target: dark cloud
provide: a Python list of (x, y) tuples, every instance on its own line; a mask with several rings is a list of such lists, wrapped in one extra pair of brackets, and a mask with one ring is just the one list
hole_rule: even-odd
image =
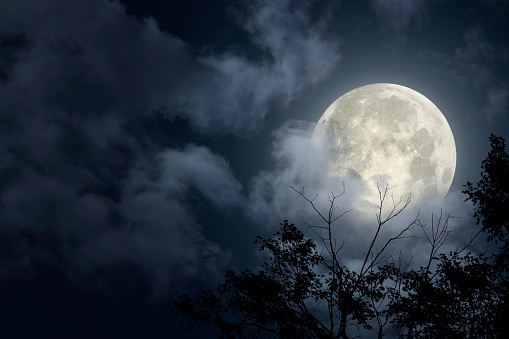
[(483, 58), (490, 58), (495, 57), (497, 52), (491, 43), (487, 41), (479, 27), (473, 27), (466, 31), (463, 37), (464, 42), (464, 46), (459, 47), (455, 50), (454, 54), (455, 58), (461, 61), (468, 62), (472, 62), (479, 61)]
[(494, 44), (484, 30), (478, 26), (473, 26), (463, 31), (461, 44), (455, 48), (451, 54), (447, 54), (428, 50), (424, 50), (419, 53), (421, 57), (437, 60), (441, 64), (439, 70), (457, 79), (463, 86), (472, 87), (479, 93), (483, 94), (484, 100), (482, 111), (489, 122), (501, 117), (506, 106), (507, 94), (507, 86), (503, 77), (504, 65), (509, 57), (507, 46), (500, 44)]
[(507, 111), (509, 98), (509, 88), (505, 85), (501, 85), (500, 87), (496, 87), (488, 89), (487, 93), (488, 99), (483, 111), (487, 118), (489, 122), (493, 122), (496, 119), (505, 118), (504, 113)]
[(11, 40), (21, 35), (26, 37), (29, 47), (11, 72), (15, 89), (25, 93), (27, 101), (37, 110), (42, 106), (58, 105), (71, 112), (76, 106), (81, 111), (98, 114), (113, 110), (124, 118), (142, 111), (146, 113), (156, 109), (165, 109), (168, 116), (182, 115), (202, 130), (226, 130), (230, 132), (252, 131), (265, 118), (270, 100), (281, 97), (288, 102), (306, 87), (323, 80), (339, 59), (337, 41), (325, 39), (321, 26), (314, 27), (309, 23), (305, 8), (294, 6), (291, 14), (287, 9), (290, 3), (259, 2), (251, 7), (243, 21), (256, 47), (268, 55), (256, 62), (233, 52), (192, 57), (187, 44), (159, 29), (156, 22), (148, 17), (143, 23), (125, 14), (123, 7), (116, 2), (103, 1), (79, 2), (67, 5), (57, 1), (51, 1), (39, 6), (8, 3), (1, 29)]
[(456, 48), (454, 52), (454, 60), (460, 69), (458, 73), (464, 82), (467, 82), (475, 86), (479, 86), (491, 83), (497, 80), (493, 69), (490, 69), (490, 62), (486, 62), (503, 56), (498, 48), (497, 50), (485, 36), (480, 28), (476, 27), (472, 27), (465, 32), (463, 36), (463, 45)]
[(400, 38), (404, 40), (407, 29), (411, 22), (422, 16), (426, 8), (426, 4), (430, 0), (372, 0), (372, 5), (378, 17), (386, 28), (387, 27), (398, 34)]
[(229, 254), (219, 248), (219, 246), (205, 239), (201, 233), (201, 228), (196, 221), (195, 209), (189, 200), (191, 192), (196, 191), (208, 199), (208, 203), (227, 208), (239, 204), (240, 186), (231, 173), (225, 160), (204, 147), (190, 146), (182, 150), (167, 150), (150, 159), (143, 159), (135, 166), (125, 181), (122, 198), (118, 208), (125, 222), (121, 225), (100, 230), (95, 238), (88, 241), (79, 249), (87, 266), (120, 264), (126, 262), (132, 262), (145, 271), (159, 292), (165, 291), (169, 283), (182, 278), (198, 276), (203, 279), (213, 276), (228, 262)]
[(197, 59), (198, 73), (192, 74), (188, 80), (191, 86), (178, 97), (178, 107), (186, 111), (193, 123), (202, 129), (214, 129), (225, 127), (234, 132), (243, 131), (251, 131), (259, 125), (267, 113), (271, 101), (276, 98), (281, 99), (287, 104), (306, 88), (324, 80), (340, 59), (337, 40), (329, 39), (325, 36), (323, 24), (312, 25), (305, 7), (297, 2), (286, 0), (277, 2), (271, 1), (257, 1), (249, 7), (246, 13), (237, 13), (238, 19), (245, 27), (249, 34), (255, 47), (263, 53), (262, 57), (256, 61), (230, 51), (219, 55), (204, 55)]
[[(47, 318), (67, 314), (88, 329), (69, 309), (86, 308), (90, 294), (104, 306), (104, 295), (123, 294), (118, 300), (139, 292), (136, 300), (185, 291), (187, 284), (211, 284), (225, 266), (231, 267), (246, 259), (251, 235), (271, 231), (258, 225), (274, 225), (285, 218), (303, 224), (320, 222), (310, 205), (287, 186), (304, 187), (311, 198), (317, 194), (317, 207), (326, 209), (330, 195), (346, 189), (337, 211), (363, 208), (355, 203), (365, 183), (345, 178), (324, 181), (321, 146), (310, 141), (315, 124), (304, 120), (313, 120), (337, 95), (370, 82), (399, 82), (413, 86), (419, 77), (419, 86), (446, 97), (457, 89), (457, 101), (450, 104), (451, 117), (464, 107), (484, 113), (469, 122), (460, 115), (448, 121), (464, 121), (465, 131), (461, 146), (471, 153), (471, 142), (482, 133), (467, 128), (481, 128), (484, 116), (495, 122), (504, 117), (509, 94), (504, 69), (508, 54), (502, 37), (493, 34), (500, 26), (489, 27), (461, 10), (462, 20), (441, 21), (446, 2), (404, 1), (341, 2), (269, 1), (219, 2), (225, 15), (211, 20), (210, 6), (201, 7), (198, 28), (190, 24), (184, 14), (191, 15), (201, 1), (190, 1), (177, 24), (171, 25), (140, 13), (151, 13), (150, 1), (125, 1), (129, 10), (118, 0), (32, 1), (0, 1), (0, 257), (0, 284), (17, 293), (4, 297), (14, 306), (20, 296), (40, 295), (40, 300), (57, 300)], [(355, 266), (375, 223), (374, 213), (367, 217), (354, 211), (341, 219), (338, 230), (349, 244), (345, 259)], [(455, 190), (445, 199), (444, 208), (459, 211), (458, 227), (471, 213), (471, 206), (461, 207), (462, 195)], [(193, 45), (163, 30), (162, 26), (180, 33), (205, 45)], [(88, 311), (88, 322), (109, 316), (95, 312), (95, 306)], [(395, 38), (407, 43), (404, 49), (386, 49)], [(178, 3), (160, 6), (181, 15)], [(139, 309), (141, 324), (147, 317), (139, 303), (129, 309)], [(492, 8), (498, 9), (505, 1), (483, 1)], [(407, 247), (425, 251), (425, 244), (415, 242)], [(425, 215), (438, 212), (438, 204), (427, 208)], [(478, 174), (478, 158), (471, 160), (477, 166), (469, 171)], [(469, 238), (458, 234), (451, 243)], [(90, 336), (102, 332), (99, 324)], [(417, 211), (411, 211), (402, 224)]]
[(229, 254), (204, 236), (192, 202), (196, 198), (223, 210), (239, 206), (241, 187), (225, 159), (206, 147), (189, 145), (176, 149), (157, 142), (173, 137), (144, 127), (146, 122), (165, 117), (180, 116), (204, 133), (242, 133), (255, 131), (263, 120), (273, 99), (281, 97), (286, 104), (305, 88), (325, 79), (339, 59), (338, 42), (325, 37), (322, 26), (315, 26), (309, 19), (306, 6), (284, 2), (259, 1), (237, 15), (252, 39), (252, 48), (264, 56), (255, 60), (240, 52), (191, 53), (191, 46), (162, 30), (152, 17), (142, 20), (126, 15), (125, 8), (117, 1), (94, 0), (66, 2), (52, 1), (36, 4), (30, 1), (2, 2), (0, 18), (0, 71), (1, 132), (0, 190), (2, 237), (10, 246), (4, 250), (7, 263), (1, 266), (4, 278), (14, 271), (37, 274), (49, 266), (69, 271), (92, 272), (98, 268), (130, 264), (146, 274), (160, 293), (176, 278), (213, 275), (228, 260)]
[(507, 87), (500, 75), (500, 64), (506, 62), (509, 56), (506, 46), (495, 46), (486, 35), (481, 28), (477, 27), (467, 29), (463, 37), (464, 44), (454, 50), (454, 63), (457, 68), (452, 70), (464, 84), (477, 87), (483, 90), (485, 98), (483, 112), (490, 123), (501, 117), (506, 107), (507, 97)]
[(93, 272), (96, 268), (113, 267), (130, 263), (145, 272), (160, 293), (164, 291), (170, 282), (179, 279), (198, 275), (203, 278), (216, 274), (228, 258), (228, 254), (201, 235), (201, 228), (195, 220), (192, 206), (188, 205), (187, 199), (194, 189), (215, 205), (223, 207), (235, 206), (238, 202), (241, 187), (231, 173), (226, 162), (206, 148), (191, 146), (181, 151), (172, 150), (156, 155), (153, 159), (140, 161), (130, 172), (124, 180), (120, 199), (116, 202), (106, 195), (86, 191), (95, 184), (93, 175), (84, 171), (82, 181), (64, 182), (63, 178), (41, 173), (29, 168), (1, 192), (3, 230), (9, 232), (12, 249), (9, 264), (3, 266), (3, 274), (12, 274), (11, 269), (39, 273), (41, 260), (47, 266), (54, 266), (67, 269), (71, 268)]

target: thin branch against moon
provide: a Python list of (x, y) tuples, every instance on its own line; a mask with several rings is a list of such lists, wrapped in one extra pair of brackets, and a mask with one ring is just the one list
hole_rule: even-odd
[(381, 199), (375, 187), (377, 182), (393, 186), (397, 183), (398, 187), (393, 191), (398, 197), (411, 192), (414, 206), (434, 198), (443, 198), (448, 191), (453, 179), (456, 166), (456, 147), (452, 132), (446, 119), (440, 110), (428, 99), (421, 94), (404, 86), (380, 83), (368, 85), (355, 89), (345, 94), (332, 103), (319, 120), (313, 134), (313, 139), (322, 144), (327, 156), (327, 176), (347, 178), (364, 182), (367, 187), (361, 198), (375, 205)]

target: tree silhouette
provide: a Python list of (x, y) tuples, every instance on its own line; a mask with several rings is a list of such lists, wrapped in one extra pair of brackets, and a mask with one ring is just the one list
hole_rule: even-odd
[[(309, 238), (293, 224), (285, 220), (272, 238), (257, 237), (255, 243), (260, 243), (260, 250), (267, 254), (267, 259), (258, 270), (226, 271), (224, 282), (219, 285), (216, 293), (202, 290), (195, 298), (184, 295), (168, 304), (185, 318), (184, 328), (191, 329), (196, 326), (206, 325), (218, 328), (222, 336), (229, 338), (252, 338), (265, 337), (288, 338), (352, 338), (358, 335), (382, 338), (391, 333), (401, 338), (498, 338), (502, 336), (507, 308), (507, 273), (498, 265), (507, 247), (507, 217), (502, 209), (507, 205), (507, 178), (498, 177), (507, 175), (508, 162), (503, 139), (491, 135), (492, 150), (482, 165), (483, 170), (482, 179), (477, 186), (467, 183), (465, 192), (474, 203), (477, 221), (483, 225), (483, 231), (500, 244), (502, 253), (495, 257), (482, 254), (464, 253), (476, 236), (466, 245), (448, 253), (442, 253), (441, 249), (451, 232), (449, 226), (450, 216), (433, 217), (429, 226), (422, 223), (418, 216), (403, 226), (392, 236), (382, 236), (387, 224), (401, 214), (410, 202), (410, 196), (406, 201), (389, 199), (390, 188), (379, 189), (379, 204), (376, 216), (377, 226), (365, 251), (360, 269), (355, 270), (345, 264), (341, 251), (345, 243), (335, 236), (333, 224), (347, 212), (337, 213), (336, 201), (342, 194), (330, 196), (327, 213), (321, 212), (303, 190), (292, 188), (307, 201), (323, 221), (323, 225), (310, 225), (308, 230), (314, 232), (318, 241)], [(395, 242), (403, 238), (416, 237), (414, 228), (420, 231), (429, 244), (428, 260), (416, 270), (401, 254), (395, 257), (388, 249)]]
[(466, 201), (469, 200), (473, 201), (475, 211), (474, 216), (478, 224), (481, 223), (483, 227), (483, 231), (487, 233), (489, 241), (494, 241), (499, 244), (500, 254), (497, 256), (498, 264), (506, 270), (509, 262), (509, 169), (509, 157), (505, 149), (505, 140), (501, 137), (491, 134), (490, 138), (492, 148), (486, 159), (482, 161), (481, 167), (483, 171), (481, 173), (481, 179), (475, 186), (468, 181), (463, 192), (467, 195)]
[(509, 319), (509, 279), (508, 281), (509, 258), (509, 157), (506, 151), (505, 140), (501, 137), (490, 134), (491, 149), (487, 158), (481, 163), (481, 180), (475, 185), (469, 182), (465, 185), (466, 189), (462, 192), (467, 195), (467, 200), (471, 200), (474, 205), (474, 216), (478, 224), (482, 224), (482, 230), (488, 234), (488, 241), (494, 241), (498, 246), (498, 252), (493, 255), (494, 260), (496, 264), (494, 267), (498, 275), (502, 277), (502, 281), (497, 287), (497, 294), (502, 295), (502, 302), (495, 305), (498, 314), (496, 324), (497, 331), (502, 335), (509, 335), (509, 331), (505, 322)]
[(283, 338), (349, 338), (348, 328), (375, 330), (383, 334), (387, 321), (374, 322), (382, 317), (375, 306), (383, 301), (387, 294), (384, 284), (388, 274), (376, 270), (377, 265), (386, 259), (385, 252), (390, 243), (403, 237), (418, 222), (417, 218), (401, 229), (399, 233), (378, 245), (382, 228), (391, 220), (399, 215), (408, 205), (410, 200), (394, 202), (385, 214), (385, 202), (390, 189), (386, 188), (380, 195), (380, 204), (377, 216), (378, 226), (368, 249), (361, 270), (356, 272), (340, 261), (339, 254), (343, 244), (339, 244), (332, 231), (333, 223), (346, 213), (336, 214), (336, 200), (343, 194), (331, 196), (328, 212), (323, 215), (316, 207), (313, 200), (308, 198), (303, 191), (294, 190), (307, 200), (324, 222), (324, 226), (309, 226), (319, 236), (324, 250), (319, 254), (315, 241), (307, 238), (295, 225), (285, 221), (273, 238), (265, 239), (258, 237), (256, 241), (261, 243), (260, 250), (268, 252), (269, 258), (257, 272), (246, 270), (238, 274), (231, 270), (226, 272), (225, 282), (218, 286), (217, 294), (202, 290), (194, 300), (185, 294), (171, 304), (179, 313), (188, 319), (184, 326), (189, 329), (202, 324), (217, 327), (225, 337), (258, 337), (262, 335)]
[(501, 302), (499, 293), (494, 292), (499, 285), (500, 281), (493, 278), (498, 276), (493, 272), (493, 267), (485, 256), (468, 254), (462, 256), (453, 252), (448, 254), (442, 253), (437, 257), (437, 267), (432, 271), (423, 266), (418, 270), (412, 270), (406, 271), (394, 270), (391, 277), (393, 281), (398, 281), (398, 288), (392, 290), (388, 312), (394, 318), (399, 330), (400, 337), (409, 338), (417, 337), (434, 338), (498, 338), (495, 326), (498, 312), (494, 306)]
[(271, 254), (270, 263), (264, 263), (263, 268), (256, 273), (246, 270), (238, 274), (230, 270), (226, 272), (226, 282), (218, 286), (218, 295), (203, 291), (195, 300), (183, 295), (174, 303), (178, 311), (189, 319), (187, 326), (191, 327), (201, 323), (218, 327), (226, 337), (257, 337), (262, 333), (284, 338), (309, 338), (326, 337), (326, 327), (309, 311), (307, 299), (317, 300), (323, 297), (324, 292), (319, 289), (321, 276), (313, 270), (323, 259), (316, 251), (316, 244), (305, 237), (295, 226), (285, 221), (274, 239), (261, 239), (261, 250), (268, 250)]

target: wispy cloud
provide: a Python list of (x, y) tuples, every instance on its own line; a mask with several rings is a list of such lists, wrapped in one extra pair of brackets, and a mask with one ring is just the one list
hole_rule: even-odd
[(420, 17), (424, 12), (426, 8), (426, 3), (430, 0), (372, 0), (372, 6), (381, 22), (382, 22), (384, 26), (390, 29), (398, 34), (400, 39), (405, 39), (405, 35), (408, 27), (412, 21)]
[[(335, 222), (333, 228), (333, 234), (340, 243), (345, 242), (345, 246), (340, 255), (339, 259), (355, 268), (366, 252), (376, 231), (378, 209), (367, 201), (365, 195), (367, 183), (361, 178), (350, 177), (328, 177), (325, 170), (326, 162), (324, 149), (327, 147), (312, 137), (315, 124), (301, 121), (289, 121), (275, 132), (272, 151), (273, 159), (273, 167), (260, 172), (252, 181), (249, 187), (249, 202), (246, 206), (246, 213), (253, 219), (270, 229), (276, 229), (279, 221), (288, 220), (295, 223), (310, 237), (320, 241), (309, 225), (326, 226), (324, 220), (319, 216), (318, 211), (326, 218), (331, 211), (333, 219), (346, 211), (350, 211)], [(444, 246), (443, 251), (455, 250), (458, 245), (468, 243), (474, 227), (470, 222), (471, 206), (463, 203), (464, 197), (460, 192), (452, 191), (443, 199), (432, 199), (418, 206), (409, 205), (404, 212), (384, 226), (379, 239), (382, 243), (397, 234), (418, 216), (421, 223), (431, 227), (432, 215), (436, 224), (442, 212), (441, 223), (451, 213), (455, 218), (449, 220), (450, 230), (456, 230)], [(423, 235), (421, 227), (416, 223), (407, 235), (413, 236), (390, 245), (387, 255), (399, 253), (400, 248), (407, 260), (412, 256), (415, 267), (422, 265), (429, 254), (429, 245)], [(389, 190), (385, 199), (381, 218), (387, 217), (394, 207), (397, 212), (404, 204), (408, 196), (392, 196), (393, 191)], [(298, 191), (303, 192), (308, 199), (312, 200), (314, 207), (296, 192), (288, 186), (292, 186)], [(330, 211), (330, 203), (333, 195), (339, 196), (335, 199), (335, 209)], [(386, 187), (381, 187), (382, 193)], [(326, 239), (328, 234), (322, 234)]]
[(505, 64), (509, 57), (509, 53), (506, 46), (500, 45), (494, 45), (483, 30), (477, 26), (473, 26), (466, 30), (463, 35), (461, 44), (454, 49), (453, 53), (449, 55), (427, 50), (421, 52), (420, 56), (437, 60), (442, 64), (440, 70), (449, 74), (460, 82), (463, 86), (472, 86), (484, 93), (485, 97), (483, 112), (490, 123), (502, 115), (500, 113), (505, 109), (507, 95), (507, 86), (500, 77), (499, 72), (500, 66)]
[(455, 49), (453, 57), (458, 69), (458, 76), (465, 82), (469, 82), (475, 86), (479, 86), (491, 83), (497, 79), (492, 69), (488, 66), (490, 61), (503, 56), (500, 51), (493, 46), (485, 36), (480, 28), (476, 27), (472, 27), (466, 31), (463, 37), (463, 44)]
[(483, 108), (483, 112), (490, 123), (495, 119), (500, 117), (507, 107), (507, 101), (509, 93), (507, 86), (502, 83), (497, 73), (497, 63), (506, 62), (509, 57), (509, 53), (505, 47), (494, 46), (479, 27), (472, 27), (464, 33), (464, 45), (457, 48), (454, 53), (454, 59), (459, 68), (458, 75), (462, 81), (479, 87), (484, 86), (486, 94), (486, 101)]
[(301, 121), (289, 121), (273, 133), (274, 139), (272, 147), (273, 168), (260, 172), (251, 182), (249, 186), (249, 203), (247, 207), (247, 214), (253, 219), (269, 227), (278, 225), (277, 222), (284, 219), (305, 217), (308, 211), (306, 204), (289, 186), (293, 186), (300, 191), (303, 187), (313, 194), (318, 189), (325, 162), (317, 144), (311, 143), (311, 137), (315, 124)]
[(483, 111), (487, 118), (489, 122), (493, 122), (494, 120), (504, 116), (507, 111), (509, 104), (509, 87), (502, 85), (500, 87), (496, 87), (488, 89), (487, 93), (488, 99)]
[(196, 60), (199, 72), (190, 76), (192, 86), (185, 87), (178, 99), (177, 103), (199, 128), (206, 129), (226, 128), (231, 131), (252, 131), (262, 122), (267, 113), (272, 100), (281, 99), (287, 103), (292, 100), (304, 89), (326, 79), (340, 59), (338, 40), (327, 38), (322, 24), (313, 25), (310, 21), (306, 6), (298, 2), (286, 0), (277, 2), (264, 0), (255, 2), (244, 14), (237, 13), (238, 18), (248, 32), (256, 49), (260, 51), (261, 60), (253, 61), (241, 55), (229, 52), (223, 54), (202, 56)]

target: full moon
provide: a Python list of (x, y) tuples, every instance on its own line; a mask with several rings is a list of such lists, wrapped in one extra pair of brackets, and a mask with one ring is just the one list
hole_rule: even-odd
[(454, 176), (456, 164), (456, 148), (452, 132), (446, 119), (439, 109), (426, 97), (410, 88), (393, 84), (380, 83), (363, 86), (346, 93), (330, 105), (318, 122), (313, 134), (313, 140), (321, 142), (326, 151), (327, 161), (326, 170), (327, 176), (343, 178), (348, 185), (348, 180), (357, 179), (363, 182), (363, 191), (360, 197), (372, 205), (379, 205), (378, 184), (382, 190), (387, 186), (394, 187), (390, 192), (396, 202), (401, 197), (406, 198), (410, 193), (412, 207), (421, 204), (431, 199), (442, 198), (447, 194)]

